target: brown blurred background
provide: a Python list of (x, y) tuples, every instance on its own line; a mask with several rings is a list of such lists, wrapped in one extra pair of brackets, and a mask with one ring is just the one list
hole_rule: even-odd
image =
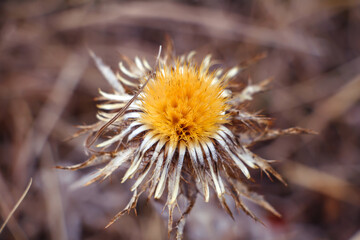
[(179, 55), (196, 49), (199, 59), (209, 53), (224, 63), (224, 67), (230, 67), (259, 53), (267, 52), (268, 57), (247, 70), (238, 81), (248, 81), (249, 75), (254, 83), (272, 75), (274, 79), (270, 91), (259, 95), (255, 103), (248, 106), (253, 111), (260, 110), (277, 120), (273, 127), (284, 128), (295, 126), (310, 128), (320, 133), (315, 136), (287, 136), (255, 146), (253, 150), (264, 158), (280, 160), (273, 165), (286, 179), (290, 186), (284, 186), (277, 181), (272, 182), (255, 170), (252, 174), (257, 181), (250, 188), (263, 195), (284, 216), (279, 219), (249, 202), (249, 207), (265, 222), (266, 226), (256, 223), (242, 212), (238, 213), (233, 222), (221, 209), (215, 198), (205, 205), (200, 195), (185, 229), (185, 239), (360, 239), (360, 2), (355, 0), (214, 0), (163, 1), (61, 0), (0, 0), (0, 226), (33, 177), (33, 183), (27, 195), (1, 234), (0, 239), (166, 239), (166, 211), (161, 215), (161, 206), (141, 198), (137, 207), (138, 217), (133, 213), (124, 216), (108, 229), (103, 228), (113, 216), (124, 207), (130, 198), (129, 183), (120, 185), (121, 170), (111, 180), (78, 189), (71, 189), (71, 184), (92, 169), (73, 172), (55, 170), (53, 166), (79, 163), (86, 159), (83, 148), (84, 138), (64, 141), (76, 131), (75, 125), (95, 123), (96, 106), (93, 100), (98, 94), (98, 89), (111, 90), (89, 57), (87, 49), (91, 49), (115, 70), (121, 54), (131, 57), (142, 56), (153, 62), (159, 46), (169, 34)]

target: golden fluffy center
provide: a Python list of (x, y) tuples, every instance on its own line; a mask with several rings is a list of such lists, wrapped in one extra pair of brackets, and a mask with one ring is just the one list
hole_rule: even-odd
[(181, 140), (187, 142), (207, 139), (217, 132), (221, 124), (227, 123), (227, 117), (224, 113), (227, 108), (226, 102), (226, 98), (221, 96), (224, 89), (220, 84), (213, 81), (214, 74), (207, 71), (201, 73), (199, 67), (177, 64), (175, 68), (164, 67), (163, 71), (158, 71), (154, 79), (150, 80), (143, 93), (142, 102), (143, 113), (141, 117), (141, 122), (149, 126), (153, 132), (172, 141), (177, 142)]

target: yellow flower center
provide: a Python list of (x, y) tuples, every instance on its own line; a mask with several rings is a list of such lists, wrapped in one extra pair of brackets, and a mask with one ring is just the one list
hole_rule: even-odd
[(140, 121), (144, 124), (148, 125), (153, 132), (174, 142), (182, 140), (186, 142), (203, 140), (207, 139), (217, 132), (221, 124), (228, 122), (225, 111), (228, 107), (226, 103), (227, 99), (221, 96), (224, 89), (222, 85), (213, 81), (214, 77), (214, 73), (209, 73), (207, 69), (201, 71), (199, 67), (177, 63), (175, 68), (166, 67), (157, 71), (156, 76), (149, 82), (145, 88), (141, 99), (143, 112)]

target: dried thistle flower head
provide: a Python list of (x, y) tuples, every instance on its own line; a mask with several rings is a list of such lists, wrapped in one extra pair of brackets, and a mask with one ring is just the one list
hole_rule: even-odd
[(122, 165), (128, 166), (122, 180), (135, 179), (131, 189), (133, 196), (125, 209), (116, 215), (109, 225), (113, 223), (118, 217), (134, 208), (140, 195), (146, 191), (149, 198), (164, 199), (169, 212), (168, 228), (170, 232), (173, 226), (173, 211), (179, 195), (183, 194), (188, 200), (188, 206), (177, 223), (177, 237), (181, 239), (186, 217), (194, 205), (197, 193), (201, 192), (205, 201), (209, 201), (211, 187), (214, 190), (220, 203), (232, 218), (232, 214), (223, 195), (228, 194), (233, 198), (237, 206), (258, 221), (243, 203), (241, 198), (246, 197), (275, 214), (279, 215), (261, 196), (248, 191), (245, 184), (246, 180), (251, 178), (249, 168), (259, 168), (267, 174), (271, 174), (284, 183), (282, 177), (270, 166), (268, 161), (254, 154), (248, 149), (249, 145), (285, 134), (309, 133), (308, 129), (292, 128), (284, 130), (269, 129), (270, 119), (247, 111), (242, 104), (252, 99), (255, 94), (264, 91), (270, 79), (254, 84), (229, 87), (231, 82), (245, 66), (263, 56), (259, 56), (250, 61), (227, 70), (220, 68), (210, 70), (214, 65), (210, 55), (206, 56), (199, 65), (193, 60), (194, 52), (178, 57), (173, 56), (171, 50), (162, 56), (158, 56), (156, 67), (151, 67), (149, 63), (136, 57), (134, 62), (125, 58), (127, 68), (121, 61), (119, 65), (120, 71), (116, 76), (98, 57), (91, 53), (97, 65), (114, 89), (113, 94), (100, 91), (102, 103), (97, 106), (100, 110), (97, 116), (99, 122), (93, 125), (83, 127), (80, 133), (89, 132), (88, 145), (92, 144), (100, 135), (108, 137), (99, 139), (90, 159), (81, 164), (61, 168), (73, 170), (102, 163), (104, 167), (87, 177), (81, 182), (88, 184), (98, 180), (107, 178)]

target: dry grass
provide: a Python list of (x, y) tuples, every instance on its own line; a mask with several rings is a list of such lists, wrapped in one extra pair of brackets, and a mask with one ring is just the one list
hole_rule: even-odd
[(131, 197), (127, 190), (130, 185), (120, 185), (120, 177), (114, 176), (110, 181), (72, 191), (69, 186), (85, 172), (55, 171), (54, 165), (81, 162), (87, 158), (83, 152), (83, 139), (63, 141), (76, 131), (75, 125), (94, 123), (96, 109), (93, 100), (99, 88), (110, 89), (90, 60), (87, 48), (91, 49), (115, 70), (120, 54), (132, 57), (139, 55), (155, 61), (158, 48), (168, 33), (174, 41), (175, 48), (180, 54), (196, 48), (199, 55), (210, 53), (230, 66), (266, 51), (269, 56), (249, 69), (245, 75), (251, 77), (254, 82), (270, 77), (274, 78), (271, 90), (261, 95), (250, 109), (264, 109), (265, 113), (276, 119), (276, 127), (285, 128), (296, 126), (307, 127), (319, 132), (317, 136), (290, 136), (267, 142), (252, 150), (267, 158), (281, 160), (276, 166), (289, 182), (289, 187), (268, 180), (255, 171), (251, 173), (262, 183), (251, 187), (266, 196), (283, 217), (279, 219), (258, 209), (254, 209), (268, 227), (256, 223), (241, 213), (237, 214), (235, 223), (219, 209), (214, 198), (208, 204), (197, 202), (183, 234), (186, 239), (348, 239), (358, 234), (360, 223), (359, 191), (360, 185), (360, 85), (360, 3), (355, 0), (339, 0), (195, 1), (138, 2), (122, 1), (63, 0), (35, 1), (5, 0), (0, 3), (0, 214), (3, 223), (32, 177), (34, 184), (0, 235), (0, 239), (166, 239), (166, 226), (157, 203), (149, 203), (139, 198), (137, 217), (132, 214), (124, 216), (108, 229), (104, 228), (115, 212), (123, 208)]

